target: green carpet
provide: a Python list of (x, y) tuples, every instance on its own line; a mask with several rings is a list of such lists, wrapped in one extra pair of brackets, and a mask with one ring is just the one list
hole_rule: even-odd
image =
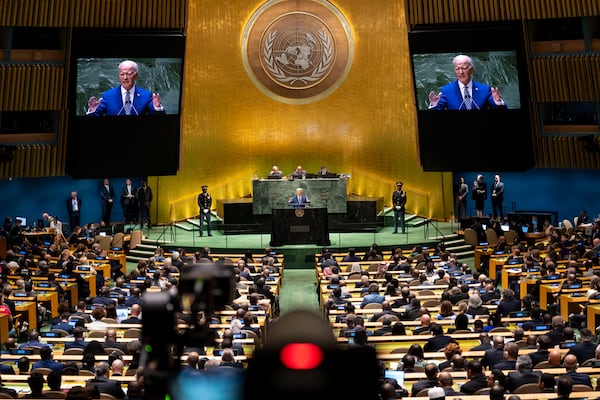
[(297, 309), (306, 309), (319, 312), (320, 308), (316, 291), (316, 286), (315, 273), (314, 269), (291, 269), (285, 271), (283, 283), (280, 290), (280, 306), (282, 314)]

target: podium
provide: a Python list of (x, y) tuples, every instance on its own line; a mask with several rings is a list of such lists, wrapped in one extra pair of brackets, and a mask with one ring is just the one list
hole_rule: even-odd
[(275, 247), (290, 244), (316, 244), (320, 246), (330, 246), (327, 208), (306, 208), (276, 208), (272, 209), (272, 223), (271, 240), (270, 245)]

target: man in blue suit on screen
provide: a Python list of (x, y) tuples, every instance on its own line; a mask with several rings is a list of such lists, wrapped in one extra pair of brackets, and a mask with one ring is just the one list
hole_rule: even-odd
[(138, 66), (136, 62), (129, 60), (120, 62), (118, 69), (119, 73), (119, 78), (121, 85), (104, 92), (101, 98), (97, 99), (92, 96), (88, 102), (88, 110), (86, 115), (94, 116), (139, 115), (143, 115), (161, 113), (165, 112), (164, 108), (161, 103), (161, 99), (159, 93), (152, 93), (135, 85), (138, 75)]
[(442, 87), (441, 92), (437, 94), (432, 90), (429, 95), (429, 109), (440, 110), (475, 110), (501, 108), (507, 108), (498, 89), (479, 82), (473, 81), (471, 78), (474, 70), (473, 61), (468, 55), (457, 55), (453, 60), (454, 71), (457, 77), (457, 81), (452, 82)]
[(309, 205), (310, 201), (306, 195), (304, 195), (303, 190), (302, 188), (297, 188), (296, 191), (295, 195), (291, 197), (288, 201), (288, 203), (292, 205), (296, 208), (305, 207), (308, 203)]

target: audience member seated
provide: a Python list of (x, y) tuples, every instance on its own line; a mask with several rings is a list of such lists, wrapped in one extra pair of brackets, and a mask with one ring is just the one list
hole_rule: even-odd
[(483, 367), (479, 360), (475, 359), (468, 362), (466, 367), (467, 371), (467, 377), (468, 381), (464, 383), (461, 387), (460, 391), (465, 394), (473, 394), (480, 389), (488, 387), (488, 385), (486, 377), (483, 373)]
[(122, 324), (141, 324), (142, 320), (139, 318), (141, 314), (141, 307), (139, 304), (135, 304), (131, 306), (130, 311), (130, 317), (119, 322)]
[(43, 393), (43, 388), (45, 381), (45, 379), (43, 375), (39, 373), (32, 373), (29, 377), (27, 381), (31, 392), (22, 397), (27, 398), (37, 399), (47, 397)]
[(593, 342), (593, 336), (591, 330), (587, 328), (582, 328), (580, 331), (580, 341), (574, 346), (570, 349), (568, 353), (576, 356), (579, 364), (583, 364), (587, 360), (595, 358), (596, 352), (596, 346)]
[(117, 399), (125, 399), (125, 394), (121, 387), (120, 381), (109, 379), (109, 365), (105, 362), (101, 362), (96, 366), (95, 371), (95, 378), (88, 380), (88, 384), (92, 384), (96, 386), (100, 393), (107, 393), (112, 395)]
[(411, 397), (415, 397), (421, 390), (430, 388), (434, 387), (438, 385), (438, 379), (437, 377), (439, 370), (436, 364), (430, 363), (425, 366), (425, 372), (426, 378), (419, 380), (412, 385), (411, 393)]
[(74, 326), (69, 323), (70, 313), (66, 312), (61, 314), (61, 321), (51, 326), (51, 329), (59, 329), (68, 333), (68, 334), (72, 334), (73, 332), (73, 327)]
[(496, 368), (496, 364), (504, 360), (504, 336), (494, 335), (492, 342), (492, 349), (486, 350), (482, 359), (481, 360), (481, 364), (491, 370)]
[(433, 336), (433, 337), (428, 339), (423, 348), (424, 352), (434, 352), (438, 351), (442, 349), (449, 343), (455, 340), (450, 336), (444, 335), (443, 331), (443, 327), (439, 324), (433, 323), (430, 330)]
[(522, 355), (518, 357), (515, 366), (517, 371), (512, 372), (508, 372), (505, 389), (512, 393), (517, 388), (522, 385), (530, 383), (539, 383), (540, 375), (541, 375), (539, 371), (533, 371), (532, 369), (533, 367), (531, 359), (528, 355)]
[(494, 367), (499, 369), (506, 370), (511, 370), (515, 369), (519, 349), (518, 345), (514, 342), (506, 342), (504, 348), (503, 360), (496, 363)]
[(126, 354), (127, 350), (126, 345), (117, 341), (117, 334), (115, 329), (108, 329), (106, 330), (105, 341), (101, 344), (104, 349), (110, 348), (114, 348), (120, 350), (125, 354)]
[(590, 377), (588, 374), (580, 373), (577, 372), (578, 365), (576, 356), (572, 354), (564, 356), (563, 364), (566, 372), (565, 376), (569, 377), (573, 385), (578, 384), (582, 385), (586, 385), (592, 388), (592, 385)]
[(73, 337), (74, 337), (73, 341), (67, 342), (65, 344), (65, 350), (67, 350), (73, 348), (79, 348), (84, 349), (87, 345), (87, 343), (84, 338), (84, 328), (79, 326), (77, 326), (73, 328)]
[(58, 362), (53, 359), (53, 353), (52, 349), (48, 346), (43, 346), (40, 350), (40, 361), (33, 363), (31, 369), (40, 368), (49, 368), (54, 371), (61, 372), (65, 365), (59, 362)]

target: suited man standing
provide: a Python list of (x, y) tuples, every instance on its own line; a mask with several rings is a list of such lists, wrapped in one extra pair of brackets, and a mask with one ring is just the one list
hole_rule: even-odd
[(300, 208), (305, 206), (305, 205), (310, 203), (310, 201), (307, 196), (303, 193), (303, 189), (301, 188), (297, 188), (295, 192), (295, 195), (291, 197), (288, 201), (288, 203), (294, 205), (295, 208)]
[(503, 218), (504, 214), (503, 211), (504, 189), (504, 182), (501, 181), (500, 175), (496, 174), (494, 177), (494, 182), (491, 189), (491, 198), (493, 213), (493, 218), (497, 219), (498, 217)]
[(455, 217), (457, 222), (460, 222), (461, 219), (466, 217), (467, 203), (467, 196), (469, 192), (469, 188), (465, 181), (464, 177), (460, 177), (459, 182), (455, 189), (455, 196), (456, 200), (455, 205), (456, 210), (455, 211)]
[(153, 198), (152, 189), (148, 185), (146, 180), (142, 180), (140, 186), (137, 191), (137, 199), (139, 210), (139, 216), (140, 228), (143, 228), (144, 222), (147, 221), (147, 226), (151, 228), (150, 209), (151, 203)]
[(115, 192), (113, 187), (110, 183), (109, 179), (105, 178), (102, 183), (100, 190), (100, 194), (102, 215), (102, 220), (109, 226), (111, 216), (113, 203), (115, 195)]
[(398, 233), (398, 222), (400, 219), (400, 227), (402, 233), (406, 233), (405, 224), (405, 207), (407, 199), (406, 192), (402, 190), (403, 183), (399, 181), (396, 184), (396, 189), (392, 195), (392, 202), (394, 217), (394, 229), (392, 233), (394, 234)]
[(76, 191), (72, 191), (70, 197), (66, 201), (66, 206), (69, 217), (70, 228), (69, 231), (73, 230), (76, 226), (80, 226), (81, 216), (81, 208), (82, 202)]
[(165, 110), (161, 103), (160, 95), (138, 87), (135, 83), (138, 77), (138, 64), (130, 60), (125, 60), (119, 64), (118, 70), (120, 85), (103, 93), (101, 98), (97, 99), (93, 95), (88, 101), (88, 110), (86, 115), (91, 116), (102, 116), (106, 115), (110, 116), (121, 115), (142, 115), (164, 113)]
[(125, 184), (121, 191), (121, 195), (120, 200), (123, 212), (125, 223), (129, 223), (134, 222), (137, 218), (136, 213), (136, 190), (133, 186), (130, 178), (125, 180)]
[(443, 86), (437, 95), (434, 90), (429, 93), (429, 109), (440, 110), (476, 110), (485, 109), (506, 108), (499, 89), (473, 80), (472, 77), (474, 70), (473, 60), (468, 55), (457, 55), (453, 60), (453, 64), (454, 70), (457, 80)]
[(200, 236), (203, 236), (203, 226), (206, 222), (208, 236), (212, 236), (211, 231), (211, 214), (210, 212), (212, 204), (212, 196), (207, 192), (208, 186), (206, 185), (201, 186), (202, 192), (198, 195), (197, 202), (199, 207), (200, 215)]

